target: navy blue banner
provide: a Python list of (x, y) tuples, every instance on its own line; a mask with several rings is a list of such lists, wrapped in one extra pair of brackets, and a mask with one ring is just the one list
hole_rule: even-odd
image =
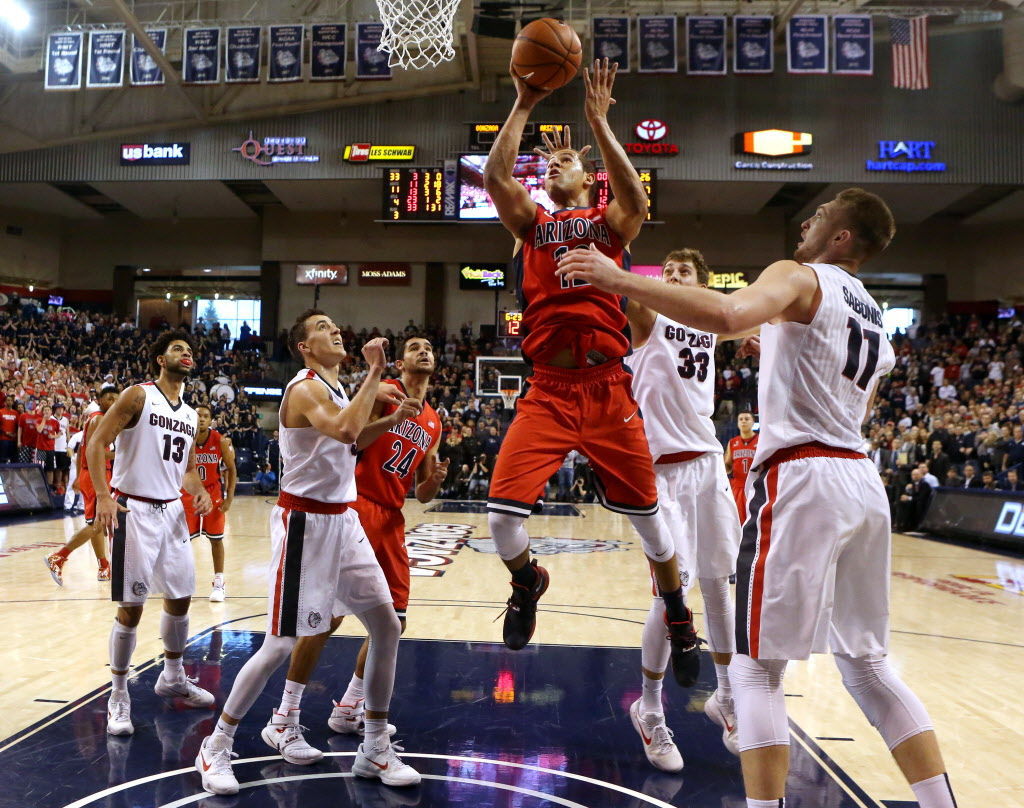
[(275, 83), (301, 81), (303, 68), (303, 51), (304, 25), (278, 25), (269, 27), (269, 82)]
[(834, 73), (849, 75), (873, 75), (873, 45), (872, 41), (873, 31), (872, 17), (868, 15), (838, 15), (833, 18), (833, 35)]
[(734, 25), (734, 72), (738, 74), (771, 74), (774, 69), (773, 26), (774, 18), (770, 16), (759, 16), (737, 15), (733, 17)]
[(628, 17), (596, 17), (592, 19), (593, 42), (593, 53), (594, 59), (607, 59), (618, 64), (618, 73), (630, 73), (629, 34), (629, 28), (630, 22)]
[[(131, 86), (156, 86), (165, 84), (165, 78), (155, 59), (151, 56), (133, 36), (129, 72), (129, 78)], [(165, 53), (166, 35), (166, 28), (156, 30), (146, 30), (146, 33), (160, 51)]]
[(356, 49), (356, 79), (391, 79), (391, 69), (388, 63), (388, 54), (378, 50), (383, 31), (383, 24), (379, 23), (359, 22), (357, 26)]
[(258, 82), (260, 78), (260, 66), (262, 30), (259, 26), (227, 27), (225, 39), (225, 82), (230, 83), (251, 83)]
[(193, 28), (186, 30), (183, 51), (183, 82), (190, 84), (213, 84), (219, 82), (220, 28)]
[(86, 88), (118, 88), (123, 86), (123, 76), (125, 31), (91, 31), (89, 35), (89, 54), (87, 64)]
[(829, 73), (827, 25), (827, 17), (823, 15), (800, 15), (790, 18), (787, 30), (788, 73)]
[(346, 70), (346, 24), (315, 24), (311, 26), (311, 81), (335, 80), (344, 78)]
[(58, 32), (49, 34), (47, 42), (44, 85), (45, 90), (68, 89), (79, 89), (81, 85), (81, 73), (83, 36), (83, 32)]
[(677, 17), (669, 16), (638, 17), (638, 37), (639, 73), (661, 72), (673, 73), (678, 71), (677, 46)]
[(687, 74), (692, 75), (725, 75), (727, 71), (726, 62), (726, 18), (722, 16), (686, 16)]

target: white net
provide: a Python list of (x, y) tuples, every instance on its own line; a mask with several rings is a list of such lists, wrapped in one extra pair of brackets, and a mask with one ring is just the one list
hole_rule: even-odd
[(453, 19), (460, 0), (376, 0), (384, 30), (378, 50), (389, 54), (388, 66), (409, 69), (421, 69), (451, 60), (455, 57), (453, 26)]
[(513, 410), (517, 399), (520, 393), (519, 389), (501, 389), (500, 394), (505, 409), (509, 411)]

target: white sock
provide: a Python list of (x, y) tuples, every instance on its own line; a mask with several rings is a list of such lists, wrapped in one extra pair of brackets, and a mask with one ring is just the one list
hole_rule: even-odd
[(354, 673), (344, 694), (340, 701), (344, 705), (353, 705), (357, 704), (359, 700), (364, 698), (364, 680)]
[(234, 739), (238, 724), (230, 724), (220, 717), (217, 722), (214, 734), (218, 734)]
[(785, 798), (774, 799), (770, 800), (756, 800), (748, 797), (746, 801), (747, 808), (785, 808)]
[(109, 654), (111, 671), (120, 670), (126, 672), (122, 674), (111, 673), (112, 683), (114, 691), (127, 691), (127, 672), (130, 666), (131, 657), (136, 645), (136, 627), (123, 626), (116, 618), (113, 624), (109, 641)]
[(652, 679), (643, 674), (642, 679), (642, 693), (640, 709), (640, 714), (651, 713), (663, 714), (663, 707), (661, 698), (662, 692), (663, 679)]
[(728, 664), (723, 664), (715, 663), (716, 674), (717, 678), (717, 689), (722, 699), (726, 705), (732, 705), (732, 691), (728, 673)]
[(389, 741), (387, 733), (387, 718), (376, 719), (365, 718), (365, 723), (364, 746), (366, 749), (377, 748), (379, 743), (383, 740), (385, 744)]
[(910, 785), (921, 808), (958, 808), (946, 772)]
[(187, 640), (189, 628), (189, 615), (172, 615), (165, 611), (161, 612), (160, 630), (165, 651), (164, 670), (167, 679), (178, 682), (186, 676), (182, 664), (182, 658), (171, 659), (166, 656), (167, 652), (179, 654), (183, 654)]
[(183, 658), (169, 658), (165, 657), (163, 671), (167, 680), (174, 681), (179, 681), (185, 677), (183, 665)]
[(290, 680), (286, 680), (283, 691), (281, 702), (277, 712), (279, 716), (286, 717), (290, 720), (294, 718), (297, 724), (301, 700), (306, 685)]
[(224, 573), (215, 573), (214, 578), (214, 586), (224, 586)]

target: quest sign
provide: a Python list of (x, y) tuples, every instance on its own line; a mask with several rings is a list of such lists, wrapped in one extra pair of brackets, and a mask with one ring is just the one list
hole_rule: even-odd
[(329, 265), (319, 264), (295, 264), (295, 281), (297, 285), (348, 285), (349, 268), (346, 264), (333, 264)]

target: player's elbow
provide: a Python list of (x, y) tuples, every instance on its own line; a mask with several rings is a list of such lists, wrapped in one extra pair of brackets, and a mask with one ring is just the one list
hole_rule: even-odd
[(355, 444), (357, 441), (359, 436), (359, 432), (342, 426), (335, 435), (335, 439), (344, 444)]
[(716, 317), (715, 333), (722, 334), (737, 334), (748, 330), (753, 326), (749, 322), (749, 314), (743, 307), (727, 300), (722, 303)]

